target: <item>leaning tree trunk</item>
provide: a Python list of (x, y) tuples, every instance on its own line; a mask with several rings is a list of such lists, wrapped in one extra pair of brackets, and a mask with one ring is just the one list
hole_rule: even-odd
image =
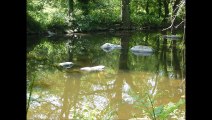
[(172, 19), (173, 21), (171, 30), (173, 30), (174, 27), (176, 23), (175, 18), (177, 15), (178, 9), (179, 11), (179, 6), (176, 5), (179, 5), (181, 0), (177, 0), (173, 3), (175, 4), (172, 6), (173, 11), (172, 14), (173, 14)]
[(172, 6), (173, 10), (173, 15), (176, 15), (179, 9), (180, 8), (176, 5), (179, 5), (181, 0), (176, 0), (174, 3), (173, 8)]
[[(176, 20), (177, 15), (178, 17), (178, 13), (179, 9), (183, 9), (184, 6), (185, 8), (185, 1), (183, 0), (176, 0), (174, 3), (173, 7), (172, 5), (173, 13), (172, 11), (171, 25), (169, 27), (162, 30), (163, 31), (171, 28), (171, 33), (173, 29), (174, 28), (178, 28), (178, 26), (182, 24), (184, 21), (184, 31), (185, 29), (185, 17), (184, 19), (185, 16), (181, 19), (183, 19), (179, 24), (175, 26)], [(183, 14), (185, 15), (185, 13)]]
[(130, 1), (131, 0), (122, 0), (122, 7), (121, 12), (123, 27), (122, 25), (123, 29), (130, 29), (130, 25), (131, 27), (130, 22), (130, 3), (129, 5)]

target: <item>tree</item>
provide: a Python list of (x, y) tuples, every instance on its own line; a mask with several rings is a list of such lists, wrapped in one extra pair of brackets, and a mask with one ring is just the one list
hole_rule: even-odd
[(68, 0), (68, 11), (69, 23), (71, 27), (74, 23), (73, 24), (74, 20), (73, 22), (74, 18), (73, 20), (74, 16), (74, 11), (73, 13), (74, 9), (73, 7), (74, 5), (74, 1), (72, 0)]
[(158, 0), (158, 17), (160, 18), (162, 13), (161, 8), (162, 10), (162, 5), (161, 0)]
[(173, 14), (176, 15), (179, 9), (179, 7), (176, 7), (179, 5), (180, 1), (181, 0), (175, 0), (174, 4), (172, 8), (173, 10)]
[(149, 0), (147, 0), (146, 3), (146, 13), (149, 14)]
[(129, 7), (130, 3), (130, 0), (122, 0), (121, 9), (122, 7), (121, 12), (121, 14), (123, 26), (124, 29), (129, 29), (131, 25), (130, 24), (130, 5)]
[(81, 5), (81, 9), (83, 10), (83, 15), (88, 15), (89, 13), (89, 7), (88, 6), (89, 0), (77, 0), (79, 1)]
[(167, 20), (169, 13), (169, 0), (163, 0), (164, 10), (165, 13), (164, 16), (163, 22), (167, 22)]
[[(185, 11), (184, 13), (185, 5), (185, 0), (176, 0), (172, 8), (173, 9), (173, 13), (171, 14), (173, 14), (171, 20), (171, 25), (167, 28), (163, 29), (162, 31), (169, 29), (171, 29), (171, 32), (173, 28), (179, 28), (177, 27), (183, 23), (184, 23), (184, 32), (185, 30)], [(175, 25), (176, 19), (179, 15), (180, 17), (180, 11), (181, 13), (182, 21), (177, 25)]]

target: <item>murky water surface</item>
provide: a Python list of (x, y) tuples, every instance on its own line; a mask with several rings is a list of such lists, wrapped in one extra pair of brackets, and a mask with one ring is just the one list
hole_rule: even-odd
[[(163, 38), (161, 32), (137, 32), (131, 33), (126, 32), (122, 33), (110, 34), (102, 33), (77, 35), (62, 37), (54, 37), (50, 38), (46, 37), (28, 36), (27, 53), (27, 99), (28, 105), (27, 119), (86, 119), (113, 119), (152, 118), (154, 113), (158, 118), (167, 114), (166, 119), (185, 119), (185, 55), (184, 42), (181, 38), (177, 40), (167, 39)], [(132, 52), (131, 48), (138, 45), (150, 46), (154, 51), (145, 53), (139, 52)], [(106, 66), (103, 70), (89, 71), (82, 71), (80, 68), (98, 66), (100, 65)], [(106, 43), (121, 45), (121, 49), (102, 49), (101, 46)], [(73, 64), (67, 69), (57, 65), (63, 62), (73, 62)], [(180, 32), (176, 34), (182, 36)]]

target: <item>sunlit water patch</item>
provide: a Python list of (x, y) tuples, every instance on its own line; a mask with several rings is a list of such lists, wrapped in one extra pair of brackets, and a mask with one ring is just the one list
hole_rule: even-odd
[[(147, 112), (146, 108), (158, 111), (157, 115), (158, 119), (167, 114), (166, 119), (185, 119), (185, 95), (185, 61), (184, 50), (182, 46), (183, 41), (181, 40), (173, 41), (163, 38), (161, 33), (156, 32), (154, 33), (141, 33), (133, 33), (129, 36), (116, 36), (104, 34), (93, 35), (77, 37), (62, 37), (57, 41), (51, 40), (51, 38), (41, 38), (40, 42), (33, 45), (29, 46), (27, 53), (27, 100), (28, 104), (27, 119), (114, 119), (149, 118), (153, 117)], [(150, 46), (154, 51), (147, 55), (138, 54), (136, 55), (129, 49), (138, 45)], [(121, 45), (121, 49), (112, 49), (106, 52), (100, 48), (106, 43), (110, 43), (116, 45)], [(82, 67), (89, 67), (98, 66), (100, 65), (105, 65), (104, 69), (92, 71), (82, 71)], [(65, 68), (58, 65), (64, 62), (70, 62), (74, 63), (71, 67)], [(152, 104), (142, 104), (143, 100), (147, 103), (152, 100), (155, 108), (148, 106)], [(174, 111), (167, 112), (172, 109)]]

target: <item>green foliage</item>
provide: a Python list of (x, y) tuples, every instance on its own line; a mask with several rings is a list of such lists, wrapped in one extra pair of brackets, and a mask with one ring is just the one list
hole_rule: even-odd
[[(162, 18), (160, 17), (158, 17), (158, 8), (156, 7), (158, 3), (158, 1), (149, 0), (142, 1), (134, 0), (132, 0), (131, 3), (131, 17), (132, 23), (136, 26), (149, 26), (157, 28), (157, 27), (161, 27), (162, 25), (161, 26)], [(147, 1), (148, 1), (149, 5), (148, 9), (149, 11), (149, 13), (147, 13), (146, 9)]]
[(59, 30), (63, 29), (66, 25), (65, 18), (66, 20), (66, 14), (65, 14), (67, 10), (61, 6), (59, 7), (57, 2), (53, 1), (49, 1), (45, 0), (46, 1), (38, 0), (28, 0), (27, 3), (27, 28), (28, 32), (43, 32), (47, 30), (48, 29), (54, 30), (55, 29)]
[[(90, 31), (95, 30), (108, 29), (109, 26), (114, 22), (120, 21), (119, 15), (120, 13), (120, 8), (118, 7), (118, 3), (117, 1), (113, 2), (109, 2), (100, 1), (96, 2), (90, 2), (86, 5), (89, 7), (89, 14), (85, 15), (82, 9), (80, 9), (80, 3), (76, 3), (76, 7), (74, 13), (74, 18), (75, 18), (74, 22), (76, 23), (74, 27), (76, 29), (78, 29), (82, 31)], [(79, 10), (78, 8), (79, 7)]]
[[(64, 46), (66, 45), (60, 44), (55, 44), (48, 42), (44, 41), (44, 42), (38, 45), (33, 49), (35, 50), (33, 50), (28, 53), (28, 57), (31, 58), (33, 58), (39, 60), (46, 60), (44, 59), (53, 60), (48, 62), (54, 63), (53, 62), (53, 61), (57, 61), (58, 62), (62, 60), (63, 59), (65, 59), (62, 56), (67, 54), (67, 47)], [(54, 59), (49, 59), (49, 58), (53, 58)]]
[(135, 96), (134, 94), (134, 98), (137, 99), (138, 102), (136, 103), (135, 107), (141, 110), (142, 111), (144, 111), (144, 114), (149, 115), (147, 116), (154, 120), (158, 119), (161, 120), (165, 120), (171, 117), (171, 114), (185, 104), (185, 99), (181, 99), (176, 103), (169, 102), (168, 104), (156, 106), (155, 105), (157, 101), (147, 93), (145, 93), (147, 94), (141, 97), (142, 96)]
[(159, 114), (158, 115), (159, 118), (161, 119), (165, 119), (172, 113), (176, 110), (181, 106), (185, 104), (185, 99), (181, 99), (176, 103), (169, 103), (163, 107), (163, 111)]
[(67, 28), (67, 25), (64, 18), (65, 14), (59, 12), (55, 12), (57, 13), (52, 14), (51, 18), (50, 16), (51, 20), (49, 24), (47, 24), (47, 29), (54, 30), (55, 31), (56, 30), (60, 30), (61, 31), (66, 28)]
[[(28, 32), (36, 32), (48, 30), (51, 30), (55, 32), (60, 31), (64, 31), (64, 29), (68, 29), (68, 25), (72, 30), (83, 31), (104, 30), (108, 30), (112, 27), (117, 23), (121, 23), (121, 4), (120, 0), (111, 0), (106, 2), (103, 0), (89, 0), (85, 1), (73, 0), (73, 14), (72, 18), (68, 18), (68, 5), (67, 1), (63, 0), (27, 0), (27, 28)], [(164, 8), (162, 0), (159, 7), (159, 1), (149, 0), (140, 1), (138, 0), (130, 0), (130, 11), (131, 21), (135, 27), (149, 27), (156, 28), (166, 26), (170, 24), (172, 20), (171, 15), (172, 13), (170, 13), (169, 22), (161, 24), (164, 18)], [(181, 4), (178, 14), (176, 18), (176, 22), (179, 23), (184, 19), (185, 15), (185, 6)], [(169, 4), (169, 12), (173, 12), (171, 2)], [(74, 22), (71, 25), (70, 22)], [(71, 19), (72, 21), (68, 21)]]
[(37, 21), (31, 16), (28, 14), (27, 15), (27, 32), (31, 33), (34, 32), (40, 32), (38, 31), (42, 30), (42, 28), (41, 24)]
[(141, 15), (139, 16), (133, 16), (131, 17), (132, 21), (135, 25), (144, 26), (161, 27), (162, 25), (161, 26), (162, 18), (158, 18), (157, 16), (151, 15)]

